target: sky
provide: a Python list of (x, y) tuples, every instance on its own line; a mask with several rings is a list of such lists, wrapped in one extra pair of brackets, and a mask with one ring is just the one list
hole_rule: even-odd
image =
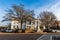
[(6, 12), (5, 10), (10, 9), (13, 4), (20, 5), (20, 4), (24, 4), (25, 8), (26, 9), (30, 9), (35, 11), (36, 16), (39, 15), (40, 12), (46, 11), (50, 11), (54, 13), (55, 15), (56, 17), (57, 15), (57, 19), (60, 20), (60, 0), (0, 0), (0, 24), (2, 24), (1, 20), (3, 20), (3, 16), (7, 13)]

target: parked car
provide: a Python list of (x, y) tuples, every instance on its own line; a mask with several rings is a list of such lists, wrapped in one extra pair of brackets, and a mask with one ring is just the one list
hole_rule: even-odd
[(12, 32), (15, 33), (19, 32), (19, 29), (12, 29)]
[(50, 29), (47, 29), (43, 30), (43, 32), (52, 32), (52, 30)]
[(7, 32), (5, 30), (1, 30), (3, 32)]
[(60, 30), (58, 29), (52, 29), (52, 32), (60, 32)]
[(4, 30), (7, 32), (12, 32), (12, 30)]
[(59, 28), (55, 27), (53, 27), (51, 28), (52, 32), (60, 32)]
[(12, 30), (2, 30), (2, 32), (12, 32)]

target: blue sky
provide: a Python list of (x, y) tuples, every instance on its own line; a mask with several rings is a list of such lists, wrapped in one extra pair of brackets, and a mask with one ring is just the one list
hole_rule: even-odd
[(38, 15), (40, 12), (45, 11), (51, 11), (56, 15), (58, 20), (60, 20), (59, 16), (60, 17), (59, 13), (60, 15), (60, 0), (0, 0), (0, 23), (1, 25), (1, 20), (2, 20), (4, 15), (6, 14), (5, 9), (6, 11), (9, 7), (10, 9), (12, 5), (15, 4), (19, 5), (20, 4), (24, 4), (25, 8), (25, 9), (29, 9), (34, 10), (36, 15)]

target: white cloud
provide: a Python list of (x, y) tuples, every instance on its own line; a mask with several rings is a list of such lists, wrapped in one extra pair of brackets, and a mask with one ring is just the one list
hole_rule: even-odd
[(3, 18), (4, 14), (5, 16), (4, 10), (0, 8), (0, 25)]
[(38, 14), (43, 11), (50, 11), (54, 13), (57, 17), (58, 20), (60, 20), (60, 1), (52, 4), (51, 4), (41, 7), (40, 7), (36, 9), (35, 10), (37, 14), (38, 12)]
[(3, 16), (5, 15), (5, 11), (1, 8), (0, 9), (0, 26), (3, 26), (3, 23), (5, 25), (9, 24), (7, 22), (3, 22), (2, 24)]

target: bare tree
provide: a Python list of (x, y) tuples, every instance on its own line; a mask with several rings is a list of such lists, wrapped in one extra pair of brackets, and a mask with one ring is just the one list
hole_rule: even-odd
[(56, 17), (52, 12), (44, 11), (40, 13), (39, 16), (41, 20), (42, 24), (44, 24), (46, 27), (53, 26), (56, 20)]
[[(11, 21), (12, 20), (12, 17), (17, 20), (21, 23), (21, 30), (22, 30), (22, 24), (23, 24), (24, 20), (27, 20), (28, 19), (28, 16), (31, 18), (33, 18), (34, 14), (33, 10), (31, 11), (31, 10), (30, 11), (27, 11), (25, 10), (24, 5), (21, 4), (21, 5), (13, 5), (12, 8), (7, 10), (7, 14), (4, 16), (4, 20), (1, 21)], [(28, 14), (29, 14), (29, 15)], [(28, 15), (28, 16), (27, 15)]]

